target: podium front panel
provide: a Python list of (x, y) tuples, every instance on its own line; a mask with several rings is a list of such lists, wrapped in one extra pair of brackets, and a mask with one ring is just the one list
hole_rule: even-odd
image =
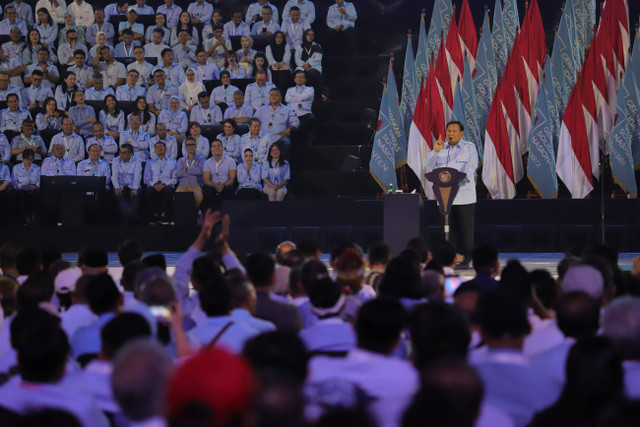
[(420, 216), (421, 198), (419, 194), (398, 193), (384, 195), (384, 242), (390, 247), (392, 256), (395, 256), (403, 250), (409, 240), (415, 237), (419, 237), (421, 229)]

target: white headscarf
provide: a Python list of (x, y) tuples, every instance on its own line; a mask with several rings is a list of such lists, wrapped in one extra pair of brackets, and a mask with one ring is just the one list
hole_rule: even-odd
[(184, 83), (180, 86), (180, 90), (186, 94), (186, 98), (192, 100), (192, 105), (198, 104), (198, 94), (205, 90), (203, 84), (195, 80), (193, 83), (189, 82), (187, 78)]

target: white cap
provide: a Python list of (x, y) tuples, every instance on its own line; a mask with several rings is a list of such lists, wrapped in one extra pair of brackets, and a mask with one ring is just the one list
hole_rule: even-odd
[(68, 268), (59, 272), (55, 279), (55, 292), (63, 294), (64, 293), (73, 292), (75, 289), (76, 281), (81, 277), (82, 273), (79, 268), (71, 267), (73, 268)]
[(564, 277), (562, 284), (563, 293), (578, 292), (583, 292), (596, 299), (601, 298), (604, 292), (604, 280), (600, 271), (594, 267), (587, 265), (578, 265), (569, 268)]

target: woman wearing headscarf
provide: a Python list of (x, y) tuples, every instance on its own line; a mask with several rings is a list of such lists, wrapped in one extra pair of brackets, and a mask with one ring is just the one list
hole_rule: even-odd
[(271, 72), (272, 82), (284, 93), (290, 84), (291, 77), (289, 64), (291, 60), (291, 48), (286, 42), (286, 37), (281, 31), (277, 31), (274, 35), (274, 40), (265, 48), (265, 53)]
[(167, 133), (175, 137), (177, 141), (181, 143), (185, 138), (186, 130), (187, 132), (188, 120), (186, 114), (184, 111), (179, 110), (179, 98), (176, 96), (172, 96), (169, 101), (169, 108), (162, 110), (159, 115), (157, 123), (162, 123), (166, 125)]
[(194, 105), (198, 105), (198, 94), (206, 89), (201, 82), (196, 81), (196, 76), (194, 70), (190, 68), (186, 73), (186, 81), (178, 88), (179, 101), (180, 109), (191, 111)]
[(75, 24), (75, 18), (72, 12), (67, 11), (64, 15), (64, 20), (65, 26), (59, 31), (58, 44), (59, 46), (66, 43), (66, 35), (68, 31), (72, 29), (75, 30), (78, 38), (77, 43), (86, 46), (85, 32), (84, 28)]
[(297, 68), (306, 71), (308, 84), (314, 88), (316, 99), (320, 99), (322, 92), (322, 58), (323, 54), (322, 47), (314, 41), (315, 37), (315, 33), (313, 29), (307, 29), (303, 35), (303, 40), (302, 44), (296, 47), (295, 54), (295, 61)]

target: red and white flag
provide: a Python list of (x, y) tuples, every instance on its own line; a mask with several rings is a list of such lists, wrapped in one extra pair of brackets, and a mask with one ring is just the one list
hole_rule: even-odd
[(478, 42), (476, 27), (473, 20), (467, 0), (464, 0), (463, 3), (460, 15), (458, 27), (460, 42), (462, 49), (462, 55), (466, 52), (471, 71), (475, 69), (476, 55), (477, 54)]
[[(448, 58), (446, 53), (444, 40), (441, 34), (441, 41), (435, 68), (435, 74), (440, 95), (440, 99), (443, 105), (444, 116), (447, 123), (450, 119), (453, 106), (453, 96), (457, 80), (453, 79), (450, 73), (450, 69), (448, 63)], [(458, 39), (456, 36), (456, 42)]]
[(461, 43), (460, 34), (459, 34), (455, 18), (455, 14), (452, 14), (447, 36), (445, 47), (450, 74), (451, 90), (452, 95), (454, 95), (457, 88), (458, 82), (462, 80), (464, 70), (463, 53)]
[[(427, 102), (427, 90), (421, 81), (420, 88), (408, 137), (407, 163), (419, 179), (425, 194), (430, 198), (427, 191), (428, 183), (424, 175), (426, 172), (424, 165), (427, 154), (431, 152), (433, 148), (431, 133), (431, 121), (427, 111), (428, 109)], [(431, 78), (432, 73), (430, 71), (428, 79)]]
[(591, 170), (592, 175), (599, 179), (599, 175), (600, 137), (601, 133), (598, 124), (598, 102), (603, 103), (606, 95), (606, 82), (604, 78), (603, 65), (601, 58), (600, 43), (600, 39), (597, 35), (592, 42), (591, 48), (588, 54), (582, 69), (581, 75), (578, 79), (573, 91), (580, 91), (579, 95), (584, 110), (585, 130), (590, 154)]

